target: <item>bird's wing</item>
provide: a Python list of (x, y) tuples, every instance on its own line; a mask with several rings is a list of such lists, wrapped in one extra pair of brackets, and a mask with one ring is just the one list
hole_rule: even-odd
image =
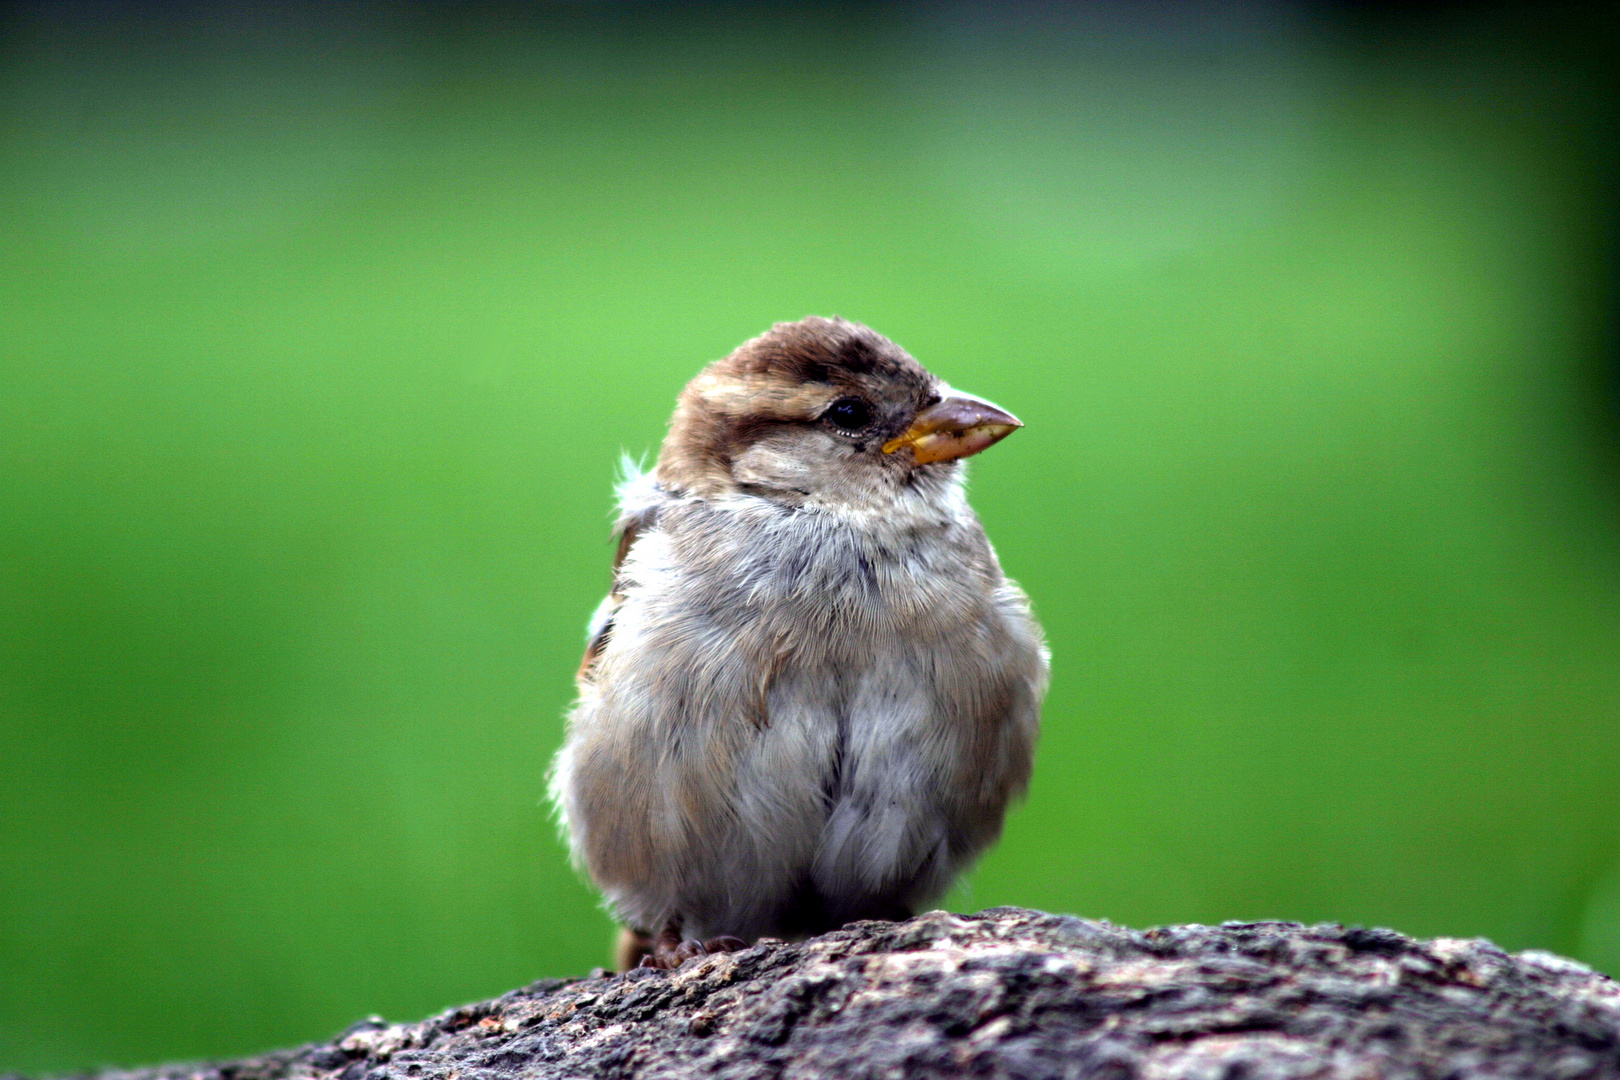
[(638, 537), (656, 523), (657, 507), (652, 506), (622, 520), (615, 530), (618, 540), (616, 553), (612, 564), (614, 579), (609, 593), (593, 618), (588, 642), (575, 680), (583, 686), (592, 680), (596, 663), (611, 637), (616, 612), (623, 602), (624, 596), (621, 568), (626, 556)]

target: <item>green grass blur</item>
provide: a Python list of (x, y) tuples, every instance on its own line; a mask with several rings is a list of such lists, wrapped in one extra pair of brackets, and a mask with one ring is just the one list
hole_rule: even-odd
[(541, 800), (588, 614), (607, 584), (609, 495), (619, 453), (654, 450), (676, 391), (698, 367), (777, 320), (836, 313), (871, 323), (953, 383), (1009, 406), (1028, 428), (974, 462), (973, 501), (1050, 633), (1055, 672), (1033, 793), (951, 906), (1029, 905), (1140, 924), (1261, 918), (1346, 921), (1555, 949), (1620, 972), (1620, 550), (1613, 400), (1600, 395), (1602, 213), (1590, 39), (1511, 11), (1364, 22), (1302, 9), (1217, 5), (978, 18), (968, 9), (579, 9), (550, 21), (448, 20), (423, 9), (93, 16), (12, 11), (0, 56), (0, 1069), (44, 1071), (248, 1052), (326, 1036), (369, 1012), (402, 1019), (605, 962), (611, 926), (567, 864)]

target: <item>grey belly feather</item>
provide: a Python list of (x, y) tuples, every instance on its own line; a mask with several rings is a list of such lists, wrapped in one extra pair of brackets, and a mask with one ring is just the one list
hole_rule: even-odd
[[(919, 523), (899, 516), (854, 524), (825, 515), (743, 504), (721, 508), (689, 502), (660, 507), (658, 527), (639, 538), (622, 568), (623, 599), (602, 657), (599, 687), (583, 691), (554, 771), (554, 791), (577, 859), (601, 886), (620, 919), (648, 930), (679, 914), (691, 936), (800, 936), (865, 917), (898, 917), (937, 897), (998, 834), (1006, 806), (1027, 784), (1048, 661), (1024, 594), (1005, 578), (965, 501)], [(904, 573), (883, 577), (874, 566), (900, 566)]]

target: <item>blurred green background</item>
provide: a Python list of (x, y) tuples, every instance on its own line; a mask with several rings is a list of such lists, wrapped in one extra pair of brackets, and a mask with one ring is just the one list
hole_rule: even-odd
[(402, 1019), (605, 962), (611, 929), (557, 843), (542, 797), (588, 615), (608, 582), (610, 489), (619, 453), (655, 449), (676, 391), (700, 366), (777, 320), (836, 313), (871, 323), (951, 381), (1013, 408), (1029, 427), (974, 463), (974, 502), (1050, 632), (1055, 671), (1034, 787), (1001, 844), (949, 903), (964, 911), (1008, 902), (1140, 924), (1244, 918), (1336, 920), (1554, 949), (1620, 972), (1620, 462), (1612, 344), (1612, 28), (1538, 8), (1364, 8), (1211, 3), (1078, 7), (431, 7), (10, 6), (0, 26), (0, 1068), (40, 1072), (254, 1051), (326, 1036), (369, 1012)]

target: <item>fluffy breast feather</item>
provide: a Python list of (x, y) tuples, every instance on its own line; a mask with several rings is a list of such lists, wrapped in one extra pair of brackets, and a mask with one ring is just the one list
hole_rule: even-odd
[(777, 505), (749, 495), (713, 500), (668, 496), (649, 474), (622, 485), (620, 531), (634, 532), (618, 566), (614, 600), (592, 635), (597, 642), (554, 774), (554, 792), (575, 852), (627, 922), (650, 927), (676, 909), (706, 933), (780, 933), (780, 912), (807, 880), (859, 911), (872, 896), (894, 894), (897, 903), (936, 893), (997, 834), (1004, 806), (1027, 782), (1047, 662), (1023, 592), (1004, 578), (958, 481), (902, 501), (890, 514), (855, 515)]

